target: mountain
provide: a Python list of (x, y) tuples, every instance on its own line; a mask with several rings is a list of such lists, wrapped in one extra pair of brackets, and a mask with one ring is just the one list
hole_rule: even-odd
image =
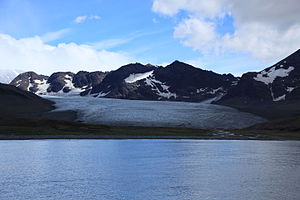
[(75, 74), (71, 72), (59, 72), (53, 73), (50, 77), (43, 75), (36, 74), (35, 72), (26, 72), (19, 75), (14, 79), (12, 81), (10, 84), (27, 91), (29, 91), (39, 95), (44, 94), (50, 95), (61, 94), (78, 94), (94, 86), (99, 84), (107, 74), (106, 72), (89, 72), (81, 71)]
[(109, 72), (89, 72), (81, 71), (76, 74), (69, 72), (59, 72), (53, 73), (50, 77), (36, 74), (35, 72), (29, 72), (23, 73), (16, 77), (10, 84), (27, 91), (39, 94), (55, 95), (68, 94), (97, 97), (129, 99), (158, 100), (195, 101), (200, 101), (223, 96), (231, 86), (237, 83), (238, 79), (230, 74), (218, 74), (213, 72), (200, 69), (179, 61), (176, 61), (166, 67), (154, 66), (149, 64), (145, 65), (138, 63), (134, 63), (123, 66), (116, 70)]
[(176, 61), (165, 67), (159, 67), (151, 65), (144, 65), (137, 63), (124, 66), (106, 76), (101, 83), (90, 90), (83, 93), (80, 95), (91, 95), (95, 97), (121, 98), (128, 99), (162, 100), (193, 101), (200, 101), (219, 96), (225, 94), (230, 87), (239, 80), (231, 74), (225, 75), (221, 75), (210, 71), (206, 71), (178, 61)]
[(55, 103), (45, 99), (44, 99), (34, 94), (15, 87), (11, 85), (4, 84), (0, 84), (0, 102), (1, 118), (5, 117), (5, 118), (13, 116), (13, 117), (20, 116), (24, 116), (28, 117), (33, 116), (37, 117), (38, 116), (42, 113), (44, 113), (53, 109), (53, 104)]
[(11, 82), (16, 76), (19, 76), (17, 75), (21, 73), (20, 72), (15, 70), (0, 70), (0, 83), (3, 83), (7, 84)]
[(250, 72), (243, 74), (241, 78), (237, 78), (230, 74), (218, 74), (214, 72), (201, 69), (182, 62), (176, 61), (165, 67), (134, 63), (123, 66), (114, 71), (108, 72), (88, 72), (82, 71), (75, 74), (71, 72), (59, 72), (53, 73), (50, 77), (30, 72), (22, 73), (13, 80), (11, 84), (24, 90), (39, 94), (57, 95), (58, 94), (69, 94), (85, 96), (127, 99), (156, 100), (185, 101), (199, 102), (205, 100), (214, 99), (213, 103), (233, 107), (248, 112), (254, 113), (270, 119), (300, 115), (300, 49), (289, 56), (275, 64), (259, 72)]
[[(268, 109), (276, 109), (283, 108), (278, 111), (277, 115), (283, 114), (284, 111), (289, 110), (291, 112), (300, 113), (300, 106), (298, 106), (300, 99), (300, 49), (274, 65), (259, 72), (250, 72), (243, 74), (237, 85), (230, 88), (227, 93), (219, 100), (214, 103), (242, 109), (248, 111), (253, 109), (256, 107), (257, 111), (263, 107), (268, 107)], [(291, 108), (287, 110), (288, 104)], [(272, 110), (267, 112), (274, 113)]]
[(48, 76), (40, 75), (39, 75), (34, 72), (27, 72), (19, 74), (16, 78), (15, 78), (12, 80), (10, 84), (15, 86), (23, 90), (35, 93), (41, 94), (46, 92), (47, 90), (47, 85), (48, 87), (47, 81), (49, 77)]

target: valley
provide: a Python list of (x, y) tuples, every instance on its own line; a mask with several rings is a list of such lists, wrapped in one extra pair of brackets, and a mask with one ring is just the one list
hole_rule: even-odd
[[(49, 76), (38, 74), (34, 72), (26, 72), (19, 75), (8, 85), (2, 84), (2, 111), (6, 114), (1, 117), (2, 126), (0, 132), (14, 134), (39, 130), (50, 138), (60, 133), (68, 138), (73, 132), (77, 137), (84, 138), (92, 137), (88, 134), (89, 130), (98, 137), (126, 137), (180, 138), (180, 137), (228, 139), (299, 138), (300, 126), (298, 122), (300, 114), (299, 92), (300, 86), (300, 49), (294, 53), (276, 64), (261, 71), (245, 73), (240, 77), (235, 77), (230, 74), (218, 74), (214, 72), (203, 70), (181, 62), (176, 61), (165, 67), (135, 63), (122, 66), (118, 70), (107, 72), (89, 72), (81, 71), (75, 74), (71, 72), (56, 72)], [(15, 119), (28, 122), (27, 126)], [(210, 133), (205, 136), (197, 133)], [(14, 122), (11, 126), (4, 124)], [(108, 128), (103, 132), (103, 126)], [(77, 131), (77, 126), (82, 127)], [(116, 132), (121, 134), (116, 136)]]

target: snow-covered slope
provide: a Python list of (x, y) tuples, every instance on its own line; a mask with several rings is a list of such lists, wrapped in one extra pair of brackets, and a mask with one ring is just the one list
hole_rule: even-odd
[(154, 70), (151, 71), (143, 73), (134, 73), (129, 75), (128, 77), (124, 79), (126, 83), (133, 83), (146, 78), (152, 75)]
[(257, 76), (253, 78), (257, 81), (260, 81), (266, 84), (267, 85), (272, 84), (276, 78), (281, 77), (286, 77), (288, 76), (290, 72), (294, 70), (294, 67), (291, 66), (286, 69), (285, 69), (283, 65), (281, 65), (279, 66), (281, 67), (276, 69), (276, 66), (269, 68), (271, 69), (264, 70), (257, 74)]
[(152, 74), (151, 76), (147, 77), (146, 77), (144, 81), (147, 86), (151, 87), (151, 90), (155, 92), (159, 97), (159, 99), (166, 98), (164, 99), (168, 99), (172, 98), (176, 99), (177, 96), (176, 93), (173, 93), (169, 91), (170, 86), (166, 85), (166, 83), (163, 83), (155, 78), (155, 75)]

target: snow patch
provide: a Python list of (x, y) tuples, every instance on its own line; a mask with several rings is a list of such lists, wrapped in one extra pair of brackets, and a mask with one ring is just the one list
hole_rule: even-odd
[(294, 70), (294, 67), (290, 66), (288, 69), (280, 68), (276, 70), (276, 67), (273, 67), (267, 71), (264, 70), (258, 74), (256, 75), (258, 76), (254, 77), (254, 80), (262, 82), (266, 84), (267, 85), (271, 84), (277, 77), (286, 77), (288, 76), (290, 72)]
[(131, 74), (126, 78), (124, 79), (126, 83), (133, 83), (140, 80), (144, 79), (152, 75), (153, 74), (153, 70), (148, 72), (142, 73)]
[(37, 92), (34, 92), (41, 95), (42, 94), (46, 94), (47, 92), (47, 90), (50, 85), (49, 82), (48, 84), (46, 79), (42, 79), (44, 80), (35, 80), (33, 81), (37, 84), (37, 88), (38, 88)]
[(106, 93), (102, 92), (98, 93), (97, 97), (103, 97), (109, 94), (110, 92), (110, 91)]
[(287, 87), (286, 91), (290, 93), (291, 92), (296, 88), (292, 87)]
[(238, 81), (232, 81), (232, 84), (230, 85), (234, 86), (238, 84)]
[(212, 91), (207, 92), (211, 94), (216, 94), (216, 92), (221, 91), (223, 92), (223, 87), (218, 87), (220, 88), (212, 89)]
[(285, 100), (287, 94), (292, 92), (293, 90), (297, 88), (298, 87), (287, 87), (286, 90), (287, 93), (278, 97), (274, 97), (274, 93), (273, 92), (272, 87), (270, 87), (270, 91), (273, 101), (280, 101)]
[(286, 95), (285, 94), (276, 98), (273, 98), (273, 101), (278, 101), (285, 100)]
[(198, 94), (200, 93), (211, 94), (215, 94), (220, 91), (221, 92), (223, 93), (224, 91), (223, 87), (215, 88), (217, 89), (210, 88), (206, 88), (208, 87), (204, 88), (196, 89), (196, 93)]
[[(165, 83), (162, 83), (162, 82), (155, 79), (154, 75), (150, 75), (152, 76), (148, 76), (145, 80), (146, 85), (150, 86), (152, 89), (152, 90), (156, 91), (157, 95), (164, 98), (170, 99), (172, 97), (177, 98), (177, 97), (176, 93), (173, 93), (169, 91), (170, 86), (165, 85)], [(159, 85), (161, 88), (161, 89), (158, 87)]]

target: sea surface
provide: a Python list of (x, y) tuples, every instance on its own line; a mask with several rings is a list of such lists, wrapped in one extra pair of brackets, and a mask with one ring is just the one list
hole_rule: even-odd
[(55, 200), (60, 199), (69, 200), (73, 199), (106, 200), (241, 200), (300, 200), (300, 141), (241, 141), (195, 140), (32, 140), (30, 141), (0, 141), (0, 200)]
[(57, 111), (64, 110), (74, 110), (78, 111), (79, 120), (84, 122), (97, 124), (126, 126), (155, 126), (174, 127), (197, 128), (211, 129), (212, 128), (243, 128), (261, 122), (265, 122), (266, 120), (258, 116), (249, 113), (241, 112), (235, 109), (228, 107), (206, 103), (171, 102), (169, 101), (154, 101), (128, 100), (101, 98), (83, 97), (48, 97), (47, 98), (56, 102)]

